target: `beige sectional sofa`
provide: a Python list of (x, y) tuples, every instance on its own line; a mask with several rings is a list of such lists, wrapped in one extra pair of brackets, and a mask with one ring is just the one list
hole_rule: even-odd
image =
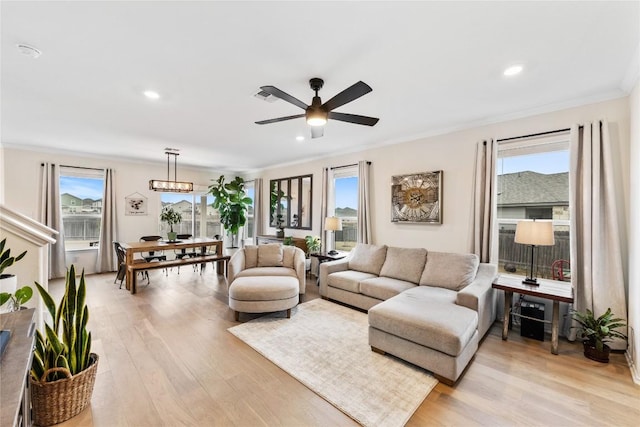
[(419, 248), (403, 248), (358, 244), (346, 259), (320, 264), (320, 293), (323, 298), (334, 300), (368, 311), (369, 323), (369, 343), (374, 351), (392, 354), (433, 372), (441, 380), (451, 384), (457, 380), (477, 350), (479, 341), (495, 320), (495, 294), (492, 288), (492, 282), (498, 272), (495, 265), (479, 263), (477, 255), (437, 252)]

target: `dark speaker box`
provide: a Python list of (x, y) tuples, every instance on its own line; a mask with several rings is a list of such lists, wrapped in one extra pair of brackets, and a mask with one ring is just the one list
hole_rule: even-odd
[(538, 321), (522, 317), (521, 318), (521, 336), (535, 339), (540, 341), (544, 341), (544, 325), (543, 321), (545, 317), (544, 312), (545, 305), (526, 301), (521, 302), (521, 315), (540, 320)]

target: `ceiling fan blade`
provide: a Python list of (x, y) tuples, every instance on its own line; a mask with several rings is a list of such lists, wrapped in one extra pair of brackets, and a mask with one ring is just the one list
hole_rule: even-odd
[(308, 105), (296, 98), (273, 86), (262, 86), (260, 89), (270, 94), (299, 107), (306, 110), (308, 107)]
[(279, 122), (293, 119), (300, 118), (305, 116), (305, 114), (299, 114), (297, 115), (289, 116), (271, 119), (260, 121), (254, 122), (257, 124), (261, 125)]
[(311, 126), (311, 131), (312, 139), (322, 137), (324, 132), (324, 126)]
[(372, 117), (365, 116), (342, 113), (334, 112), (328, 112), (328, 118), (331, 119), (357, 124), (363, 125), (374, 126), (380, 119)]
[(360, 81), (339, 93), (332, 98), (326, 102), (322, 106), (326, 111), (330, 111), (354, 100), (372, 91), (372, 88), (365, 83)]

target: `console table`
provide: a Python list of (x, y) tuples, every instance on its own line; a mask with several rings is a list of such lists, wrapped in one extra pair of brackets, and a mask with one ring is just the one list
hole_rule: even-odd
[[(559, 308), (559, 302), (573, 303), (573, 289), (570, 283), (543, 279), (538, 279), (539, 286), (529, 285), (522, 283), (522, 277), (501, 275), (493, 281), (492, 288), (503, 290), (505, 294), (503, 324), (502, 339), (507, 341), (508, 333), (509, 320), (512, 309), (513, 292), (551, 300), (553, 301), (553, 310), (551, 326), (552, 330), (551, 353), (557, 355), (558, 351)], [(541, 321), (540, 319), (530, 318), (535, 321)]]
[(31, 366), (35, 336), (35, 326), (34, 322), (35, 308), (8, 313), (0, 314), (0, 329), (11, 331), (11, 337), (0, 364), (0, 426), (31, 426), (30, 409), (30, 393), (28, 377)]
[[(284, 238), (277, 237), (273, 235), (260, 235), (256, 237), (256, 242), (258, 245), (263, 244), (274, 243), (278, 243), (283, 244), (286, 237)], [(296, 237), (291, 237), (293, 245), (303, 250), (306, 254), (308, 250), (305, 239)]]

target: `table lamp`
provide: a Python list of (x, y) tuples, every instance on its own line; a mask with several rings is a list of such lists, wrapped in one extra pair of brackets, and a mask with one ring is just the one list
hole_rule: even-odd
[(335, 231), (339, 231), (342, 230), (342, 222), (340, 218), (333, 216), (330, 217), (326, 217), (325, 220), (324, 227), (326, 231), (331, 231), (333, 234), (331, 241), (332, 249), (327, 253), (330, 255), (335, 255), (338, 253), (335, 249)]
[(555, 244), (554, 240), (553, 225), (551, 221), (536, 221), (535, 219), (531, 221), (520, 221), (517, 223), (514, 242), (531, 246), (531, 251), (530, 272), (529, 276), (525, 278), (522, 283), (529, 285), (537, 286), (538, 284), (535, 274), (534, 267), (534, 255), (536, 246), (551, 246)]

